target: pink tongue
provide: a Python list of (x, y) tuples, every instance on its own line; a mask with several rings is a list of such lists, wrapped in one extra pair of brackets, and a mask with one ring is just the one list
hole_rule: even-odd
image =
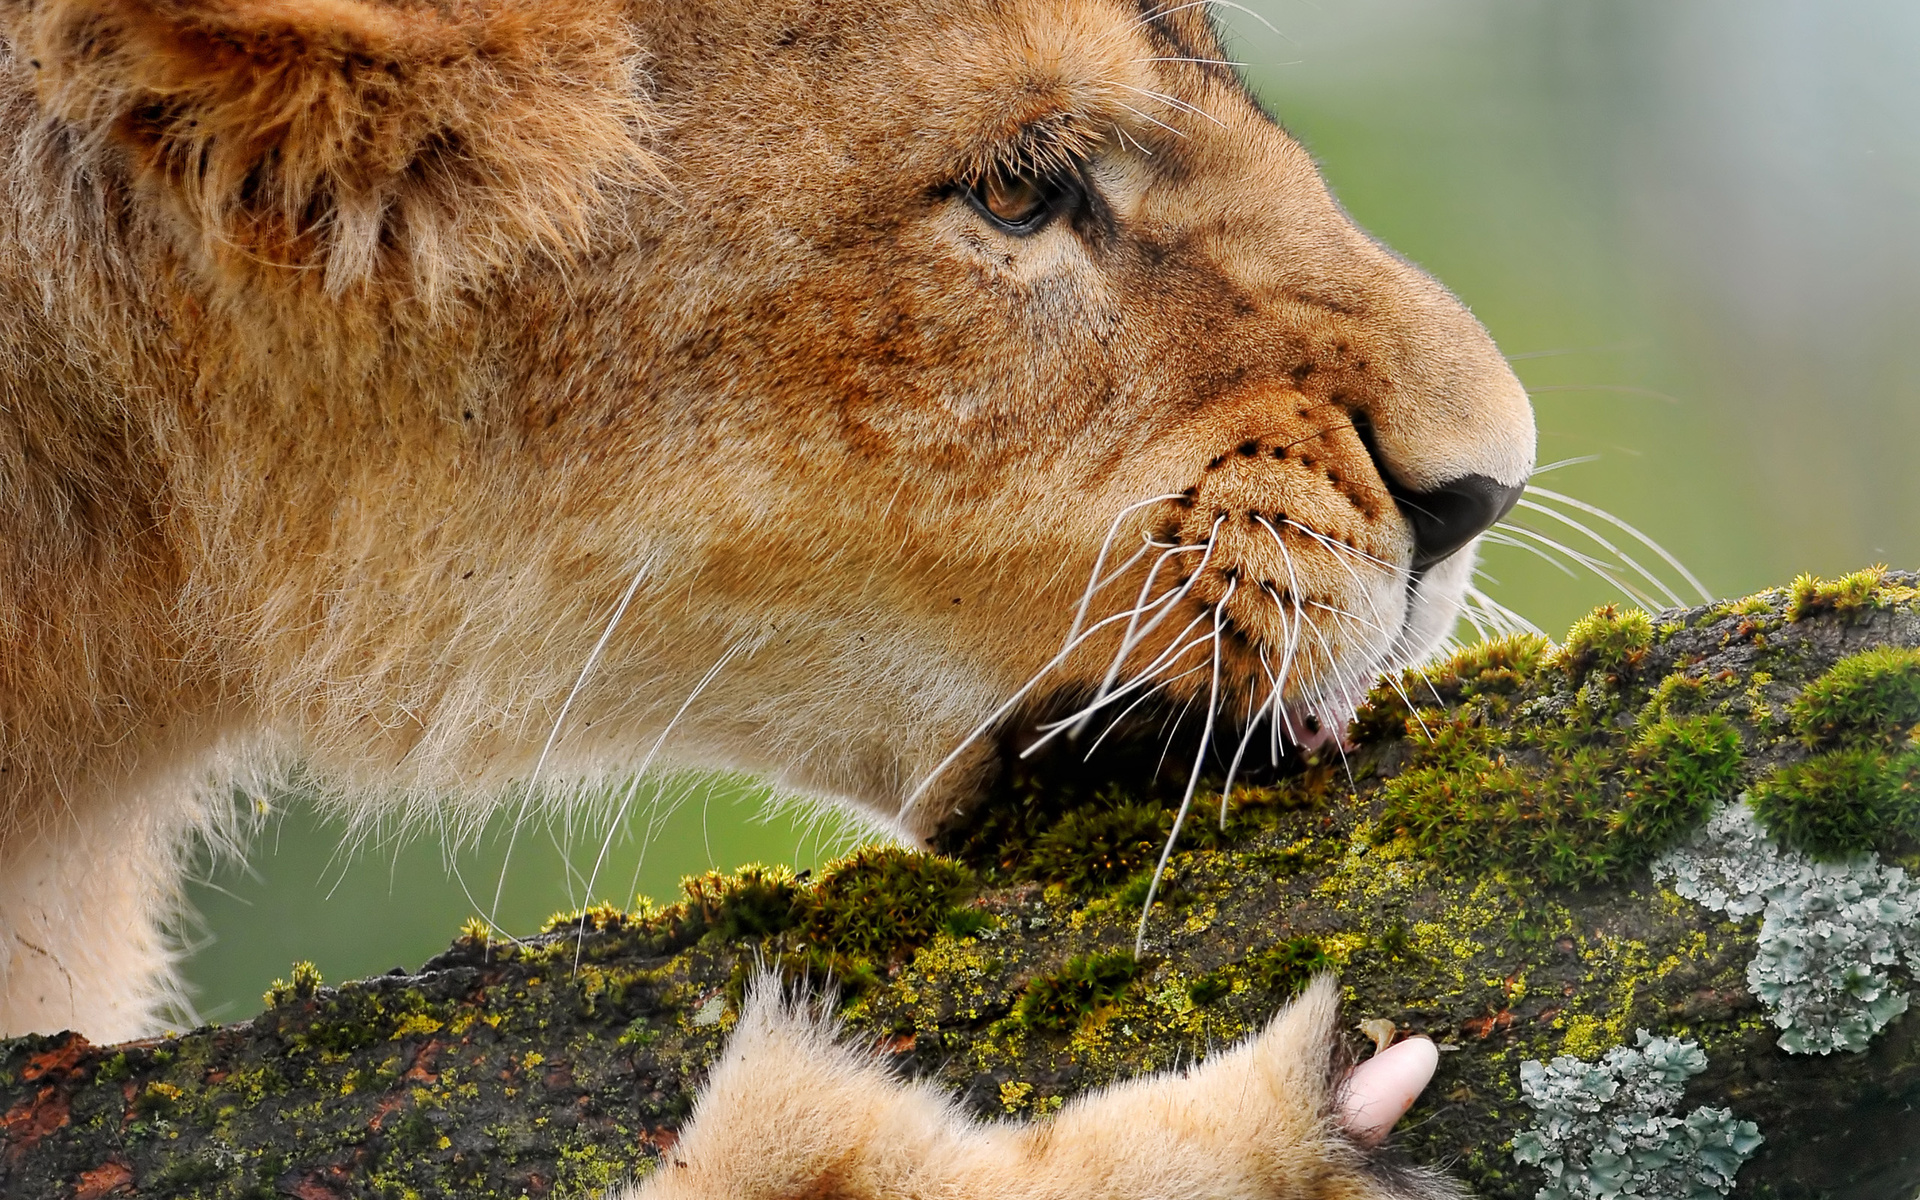
[(1438, 1050), (1429, 1038), (1416, 1037), (1397, 1043), (1355, 1067), (1345, 1081), (1337, 1104), (1340, 1123), (1354, 1139), (1366, 1147), (1380, 1144), (1421, 1093), (1434, 1074), (1438, 1061)]

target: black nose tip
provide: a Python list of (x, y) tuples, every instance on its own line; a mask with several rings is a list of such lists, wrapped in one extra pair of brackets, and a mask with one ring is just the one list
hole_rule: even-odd
[(1412, 527), (1415, 545), (1412, 568), (1420, 572), (1447, 558), (1506, 515), (1521, 498), (1525, 484), (1506, 485), (1483, 475), (1474, 474), (1458, 478), (1430, 491), (1415, 491), (1390, 483), (1389, 490)]

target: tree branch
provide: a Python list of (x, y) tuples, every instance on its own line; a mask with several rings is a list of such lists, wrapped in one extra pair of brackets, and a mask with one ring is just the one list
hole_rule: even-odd
[[(579, 1196), (643, 1172), (672, 1137), (733, 1021), (745, 975), (761, 960), (839, 981), (853, 1035), (877, 1038), (903, 1071), (936, 1077), (980, 1114), (1045, 1115), (1076, 1090), (1192, 1060), (1253, 1030), (1319, 967), (1340, 970), (1359, 1056), (1373, 1039), (1426, 1033), (1446, 1049), (1436, 1081), (1396, 1136), (1410, 1158), (1449, 1166), (1483, 1196), (1598, 1195), (1607, 1172), (1641, 1178), (1626, 1195), (1709, 1195), (1732, 1173), (1735, 1195), (1909, 1200), (1920, 1185), (1920, 1021), (1901, 1012), (1920, 960), (1920, 894), (1901, 871), (1920, 848), (1920, 597), (1914, 574), (1874, 572), (1655, 618), (1601, 611), (1556, 648), (1523, 639), (1479, 647), (1374, 694), (1345, 753), (1290, 759), (1236, 790), (1224, 832), (1212, 762), (1135, 959), (1133, 926), (1184, 778), (1153, 775), (1161, 745), (1137, 740), (1087, 766), (1071, 753), (1009, 769), (992, 800), (941, 844), (950, 859), (870, 849), (809, 881), (775, 868), (690, 880), (684, 900), (665, 910), (587, 912), (522, 944), (488, 943), (475, 927), (419, 971), (327, 987), (302, 970), (254, 1020), (121, 1047), (95, 1047), (72, 1035), (0, 1042), (0, 1196)], [(1615, 1162), (1588, 1150), (1630, 1123), (1633, 1145)]]

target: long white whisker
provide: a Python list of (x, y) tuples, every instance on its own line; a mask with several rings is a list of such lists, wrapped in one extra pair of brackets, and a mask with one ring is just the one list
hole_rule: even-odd
[(1254, 704), (1255, 697), (1253, 691), (1249, 688), (1246, 728), (1229, 764), (1221, 790), (1221, 809), (1220, 828), (1224, 832), (1227, 826), (1231, 787), (1245, 753), (1260, 723), (1258, 714), (1265, 711), (1264, 703), (1257, 711)]
[(1244, 62), (1194, 57), (1161, 56), (1137, 58), (1130, 61), (1137, 63), (1190, 63), (1204, 65), (1215, 65), (1232, 68), (1245, 68), (1251, 64)]
[(1533, 540), (1562, 554), (1600, 577), (1634, 602), (1652, 610), (1660, 609), (1659, 599), (1644, 592), (1636, 586), (1617, 576), (1600, 560), (1577, 550), (1532, 528), (1503, 521), (1497, 527), (1507, 532)]
[[(1089, 581), (1065, 641), (1071, 642), (1081, 629), (1094, 595), (1114, 577), (1101, 581), (1101, 571), (1114, 540), (1125, 518), (1137, 510), (1158, 503), (1182, 498), (1181, 494), (1173, 493), (1152, 497), (1127, 506), (1115, 516), (1103, 541), (1089, 576)], [(1121, 570), (1131, 566), (1145, 550), (1144, 546)]]
[[(1285, 524), (1301, 531), (1327, 547), (1333, 554), (1350, 556), (1377, 567), (1397, 577), (1403, 574), (1404, 570), (1401, 566), (1391, 563), (1353, 547), (1329, 538), (1308, 526), (1288, 518), (1282, 518)], [(1259, 518), (1264, 523), (1264, 516)]]
[(1704, 602), (1711, 603), (1715, 598), (1694, 575), (1673, 555), (1658, 543), (1625, 521), (1595, 506), (1560, 493), (1529, 484), (1527, 491), (1558, 503), (1564, 504), (1598, 518), (1618, 528), (1651, 550), (1676, 571), (1702, 598)]
[[(1215, 521), (1205, 542), (1182, 546), (1166, 552), (1156, 562), (1155, 569), (1178, 552), (1189, 551), (1197, 546), (1204, 547), (1201, 560), (1173, 595), (1172, 601), (1142, 627), (1131, 621), (1109, 668), (1095, 694), (1096, 701), (1109, 690), (1135, 647), (1158, 627), (1192, 589), (1206, 571), (1217, 543), (1218, 530), (1226, 518), (1223, 513)], [(1143, 584), (1143, 590), (1151, 585), (1153, 572)]]
[(1514, 537), (1506, 532), (1502, 522), (1482, 535), (1482, 540), (1488, 544), (1508, 547), (1527, 552), (1539, 558), (1571, 578), (1579, 578), (1575, 571), (1543, 548)]
[(648, 572), (650, 563), (639, 568), (612, 613), (599, 638), (591, 649), (557, 716), (522, 794), (519, 811), (510, 829), (508, 842), (502, 861), (492, 905), (486, 917), (489, 928), (494, 929), (508, 869), (519, 830), (528, 806), (537, 794), (538, 782), (551, 752), (557, 742), (570, 709), (587, 682)]
[[(1419, 713), (1418, 709), (1393, 673), (1383, 671), (1380, 677), (1406, 706), (1428, 738), (1432, 736)], [(1338, 619), (1347, 619), (1366, 624), (1373, 624), (1355, 614), (1317, 602), (1310, 603), (1331, 613)], [(1433, 694), (1437, 706), (1444, 708), (1444, 701), (1430, 680), (1426, 680), (1428, 688)]]
[[(1294, 618), (1287, 645), (1284, 650), (1281, 668), (1281, 678), (1286, 679), (1300, 645), (1300, 633), (1307, 620), (1303, 603), (1304, 597), (1299, 585), (1291, 552), (1278, 531), (1269, 524), (1265, 526), (1281, 551), (1283, 564), (1287, 570), (1289, 583), (1289, 594), (1294, 600)], [(1289, 717), (1287, 730), (1292, 734), (1291, 722)], [(1302, 740), (1296, 737), (1295, 742)]]
[(1184, 139), (1188, 137), (1187, 133), (1163, 122), (1125, 103), (1116, 100), (1114, 102), (1117, 106), (1135, 114), (1142, 119)]
[(1615, 558), (1645, 579), (1675, 607), (1684, 607), (1685, 603), (1675, 591), (1615, 545), (1584, 524), (1535, 501), (1523, 498), (1518, 502), (1518, 506), (1547, 516), (1586, 536), (1615, 556)]
[(1201, 117), (1222, 128), (1226, 128), (1225, 123), (1199, 107), (1169, 94), (1136, 87), (1110, 79), (1103, 79), (1099, 82), (1105, 85), (1118, 87), (1138, 94), (1165, 102), (1179, 110), (1185, 111)]
[[(1337, 723), (1341, 728), (1329, 729), (1331, 741), (1342, 762), (1350, 787), (1358, 789), (1350, 761), (1346, 755), (1342, 731), (1346, 722), (1352, 716), (1349, 712), (1338, 716)], [(1330, 702), (1327, 692), (1318, 685), (1319, 671), (1309, 661), (1309, 669), (1313, 674), (1321, 700), (1322, 710), (1318, 718), (1325, 724), (1333, 724), (1339, 709), (1346, 706), (1337, 706)], [(1337, 661), (1329, 645), (1316, 629), (1310, 627), (1309, 631), (1321, 645), (1321, 654), (1335, 673), (1334, 683), (1344, 693), (1346, 689), (1335, 665)]]
[(1601, 456), (1596, 454), (1589, 454), (1560, 459), (1548, 464), (1535, 467), (1530, 476), (1530, 480), (1543, 474), (1586, 463), (1600, 461)]
[(1215, 4), (1242, 12), (1252, 17), (1277, 36), (1287, 38), (1267, 18), (1254, 10), (1232, 0), (1190, 0), (1190, 2), (1166, 9), (1157, 9), (1149, 12), (1134, 22), (1132, 27), (1137, 27), (1192, 8), (1205, 7)]
[(1199, 625), (1207, 620), (1209, 614), (1202, 611), (1168, 641), (1168, 649), (1164, 650), (1153, 660), (1130, 676), (1126, 683), (1117, 685), (1105, 693), (1098, 695), (1072, 714), (1046, 722), (1038, 727), (1040, 731), (1049, 733), (1080, 724), (1089, 710), (1096, 710), (1117, 693), (1123, 693), (1135, 687), (1185, 651), (1182, 641)]
[[(1073, 651), (1107, 625), (1120, 620), (1137, 620), (1142, 610), (1137, 607), (1104, 618), (1081, 633), (1077, 639), (1064, 647), (971, 732), (927, 774), (903, 802), (896, 814), (896, 820), (904, 820), (930, 785), (970, 747), (972, 743), (1006, 716), (1051, 671), (1067, 658)], [(1156, 607), (1163, 603), (1164, 597), (1152, 603)]]
[[(1389, 630), (1375, 597), (1358, 573), (1335, 551), (1333, 557), (1353, 582), (1357, 591), (1366, 602), (1374, 617), (1373, 627), (1386, 641), (1385, 651), (1390, 653), (1403, 637), (1398, 630)], [(1296, 522), (1287, 522), (1300, 529), (1332, 552), (1337, 549), (1352, 549), (1332, 540), (1309, 528)], [(1390, 568), (1397, 582), (1400, 575), (1398, 567)], [(1362, 558), (1372, 558), (1363, 554)]]
[(1207, 664), (1203, 662), (1173, 676), (1157, 681), (1111, 720), (1103, 731), (1091, 744), (1082, 761), (1089, 760), (1108, 736), (1116, 730), (1126, 717), (1157, 694), (1189, 676), (1207, 669)]
[[(1485, 642), (1493, 639), (1488, 624), (1483, 623), (1477, 605), (1471, 603), (1468, 596), (1468, 602), (1463, 602), (1460, 608), (1460, 615), (1472, 628), (1478, 641)], [(1447, 644), (1449, 648), (1458, 644), (1450, 638)]]
[[(1177, 554), (1201, 550), (1204, 557), (1211, 549), (1210, 542), (1205, 544), (1181, 545), (1167, 549), (1156, 559), (1143, 580), (1135, 599), (1134, 613), (1122, 635), (1121, 644), (1103, 680), (1103, 686), (1110, 684), (1117, 675), (1132, 647), (1140, 616), (1150, 609), (1146, 598), (1151, 594), (1161, 568)], [(1175, 594), (1176, 590), (1162, 594), (1162, 599)], [(1177, 604), (1177, 596), (1172, 602)]]
[(1163, 849), (1151, 880), (1136, 933), (1135, 948), (1136, 957), (1143, 953), (1146, 927), (1158, 888), (1197, 789), (1208, 750), (1217, 714), (1220, 671), (1220, 635), (1227, 601), (1231, 599), (1238, 581), (1230, 580), (1226, 594), (1214, 608), (1212, 673), (1207, 711), (1195, 760), (1167, 842)]
[(1538, 636), (1546, 636), (1539, 627), (1508, 607), (1494, 600), (1479, 588), (1470, 585), (1466, 590), (1466, 597), (1475, 606), (1495, 620), (1509, 625), (1505, 632), (1523, 632)]
[(1090, 716), (1149, 684), (1156, 672), (1171, 666), (1196, 646), (1204, 645), (1208, 639), (1207, 634), (1183, 644), (1180, 639), (1185, 638), (1194, 626), (1206, 620), (1208, 614), (1202, 613), (1172, 639), (1170, 646), (1145, 667), (1133, 675), (1126, 683), (1111, 689), (1070, 714), (1039, 725), (1037, 730), (1042, 736), (1023, 750), (1020, 757), (1028, 757), (1059, 735), (1070, 730), (1083, 728)]
[(1097, 701), (1065, 718), (1050, 722), (1041, 727), (1042, 735), (1022, 750), (1018, 756), (1022, 759), (1029, 758), (1068, 730), (1082, 727), (1101, 709), (1123, 700), (1142, 687), (1157, 687), (1152, 678), (1157, 671), (1171, 667), (1192, 650), (1208, 643), (1211, 635), (1204, 635), (1167, 651), (1157, 659), (1152, 669), (1143, 670), (1125, 685), (1109, 692)]
[[(734, 642), (703, 676), (662, 729), (633, 773), (635, 779), (643, 778), (674, 728), (696, 700), (744, 646), (745, 642)], [(623, 802), (609, 826), (586, 882), (582, 908), (592, 905), (592, 891), (615, 834), (627, 815), (627, 807)], [(574, 965), (577, 971), (587, 923), (583, 919), (578, 932)]]

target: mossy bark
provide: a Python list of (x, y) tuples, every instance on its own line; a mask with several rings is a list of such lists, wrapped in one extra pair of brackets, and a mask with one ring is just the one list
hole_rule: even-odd
[[(1686, 1102), (1729, 1107), (1767, 1139), (1740, 1174), (1736, 1196), (1909, 1200), (1920, 1187), (1920, 1016), (1899, 1016), (1861, 1053), (1790, 1056), (1745, 981), (1759, 920), (1728, 921), (1656, 884), (1646, 865), (1656, 850), (1683, 837), (1707, 805), (1815, 754), (1820, 738), (1795, 727), (1795, 697), (1844, 658), (1875, 646), (1920, 647), (1920, 595), (1910, 574), (1879, 574), (1866, 585), (1805, 585), (1642, 623), (1602, 614), (1556, 650), (1514, 643), (1435, 670), (1375, 696), (1345, 757), (1287, 763), (1247, 790), (1225, 832), (1207, 795), (1151, 915), (1145, 956), (1131, 959), (1143, 864), (1165, 824), (1163, 784), (1011, 773), (991, 806), (944, 845), (966, 870), (895, 852), (871, 852), (814, 882), (773, 871), (693, 881), (687, 900), (665, 911), (585, 913), (519, 945), (466, 935), (420, 970), (329, 987), (301, 974), (254, 1020), (126, 1046), (95, 1047), (72, 1035), (0, 1042), (0, 1197), (581, 1196), (644, 1173), (686, 1116), (703, 1074), (722, 1049), (748, 971), (763, 961), (841, 978), (852, 1035), (876, 1038), (904, 1071), (936, 1077), (982, 1115), (1045, 1115), (1079, 1089), (1192, 1060), (1255, 1029), (1317, 965), (1338, 966), (1354, 1022), (1430, 1035), (1446, 1047), (1437, 1080), (1395, 1137), (1410, 1158), (1448, 1166), (1482, 1196), (1532, 1198), (1543, 1177), (1513, 1161), (1511, 1139), (1532, 1117), (1518, 1090), (1520, 1063), (1566, 1054), (1593, 1059), (1643, 1029), (1698, 1040), (1711, 1060)], [(1712, 717), (1738, 733), (1737, 752), (1683, 778), (1649, 758), (1662, 721)], [(1480, 841), (1421, 832), (1424, 803), (1451, 805), (1455, 823), (1488, 822)], [(1469, 731), (1476, 759), (1437, 764), (1438, 725)], [(1559, 814), (1554, 796), (1577, 786), (1593, 793)], [(1894, 830), (1881, 853), (1902, 859), (1914, 846)], [(1474, 809), (1473, 779), (1501, 794)], [(1912, 737), (1895, 712), (1885, 737)]]

